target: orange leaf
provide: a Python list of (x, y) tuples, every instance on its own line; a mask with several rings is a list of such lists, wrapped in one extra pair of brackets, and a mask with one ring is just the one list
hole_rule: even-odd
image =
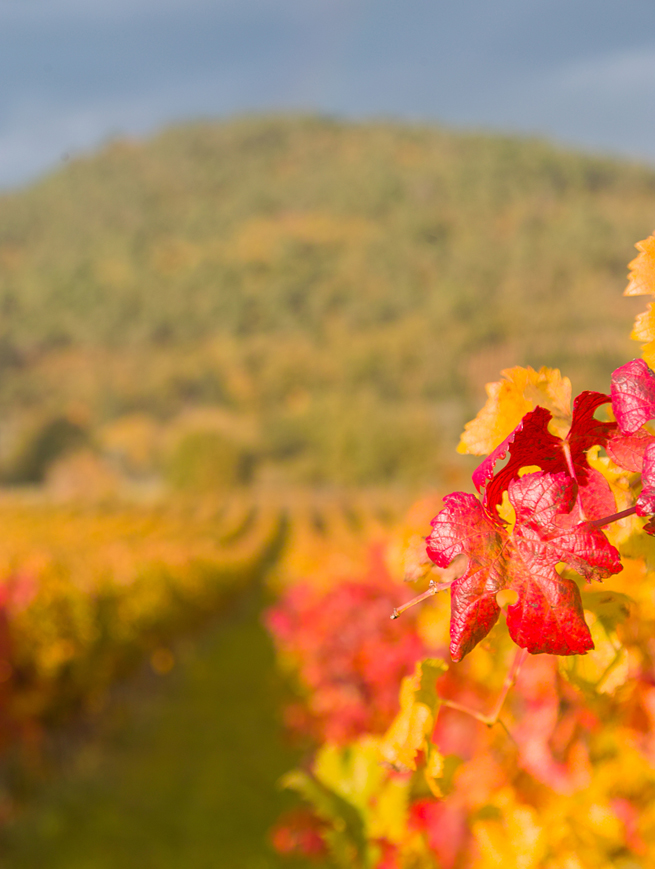
[(655, 310), (652, 304), (648, 304), (647, 310), (637, 316), (635, 322), (633, 330), (630, 337), (634, 340), (646, 342), (652, 342), (655, 338)]
[(638, 295), (655, 294), (655, 233), (648, 238), (639, 242), (635, 246), (640, 252), (638, 256), (629, 263), (630, 272), (628, 285), (624, 291), (624, 295)]
[(488, 400), (473, 421), (466, 424), (457, 452), (478, 455), (489, 454), (514, 430), (526, 413), (540, 406), (550, 410), (557, 427), (567, 430), (571, 419), (571, 384), (569, 379), (562, 376), (559, 370), (543, 367), (537, 371), (530, 367), (518, 367), (502, 370), (503, 380), (487, 384), (486, 388)]
[[(648, 238), (639, 242), (635, 245), (640, 252), (638, 256), (630, 262), (629, 282), (623, 294), (633, 296), (650, 294), (655, 295), (655, 233)], [(637, 316), (631, 336), (633, 340), (644, 342), (642, 346), (642, 356), (649, 365), (655, 364), (655, 307), (649, 303), (647, 310)]]

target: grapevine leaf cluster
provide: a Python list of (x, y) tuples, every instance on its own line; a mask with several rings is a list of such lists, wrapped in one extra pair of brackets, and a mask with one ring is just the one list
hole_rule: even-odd
[(577, 498), (575, 482), (564, 473), (552, 474), (537, 472), (512, 481), (508, 488), (509, 500), (516, 513), (516, 521), (511, 533), (504, 522), (494, 520), (474, 496), (460, 492), (446, 497), (446, 506), (433, 521), (433, 529), (428, 542), (428, 554), (438, 566), (447, 567), (455, 554), (465, 554), (468, 558), (467, 570), (451, 585), (451, 657), (457, 662), (487, 635), (497, 620), (501, 609), (496, 598), (498, 591), (512, 589), (518, 593), (517, 602), (508, 606), (507, 623), (512, 640), (532, 653), (568, 654), (586, 652), (594, 646), (584, 618), (579, 590), (574, 580), (558, 573), (555, 566), (564, 560), (589, 578), (605, 577), (620, 570), (619, 554), (598, 529), (569, 521)]
[[(563, 437), (551, 432), (552, 411), (540, 405), (529, 411), (474, 472), (473, 481), (481, 497), (458, 491), (444, 498), (445, 508), (432, 520), (432, 531), (427, 540), (427, 554), (438, 568), (447, 569), (457, 556), (466, 556), (466, 570), (450, 582), (451, 600), (450, 651), (453, 661), (460, 660), (488, 634), (500, 615), (498, 592), (512, 589), (517, 599), (507, 607), (507, 627), (514, 642), (532, 654), (545, 653), (560, 655), (583, 654), (593, 648), (593, 640), (584, 619), (579, 585), (560, 564), (589, 581), (600, 581), (623, 570), (619, 553), (601, 528), (633, 511), (640, 516), (655, 515), (655, 437), (643, 426), (655, 417), (655, 374), (642, 358), (618, 368), (612, 375), (611, 395), (586, 391), (575, 398), (569, 429)], [(642, 490), (634, 505), (617, 515), (615, 497), (605, 476), (590, 466), (586, 455), (592, 447), (603, 447), (618, 467), (641, 474)], [(594, 414), (603, 405), (610, 405), (615, 420), (599, 421)], [(651, 518), (643, 530), (655, 534), (655, 522)]]
[[(309, 804), (310, 811), (281, 819), (272, 837), (278, 851), (329, 860), (343, 869), (492, 869), (499, 866), (523, 866), (529, 869), (594, 869), (655, 865), (655, 491), (655, 436), (649, 427), (655, 412), (655, 312), (652, 307), (637, 320), (634, 337), (646, 343), (643, 356), (612, 373), (610, 394), (583, 392), (572, 404), (570, 382), (554, 369), (507, 368), (501, 381), (487, 385), (488, 402), (464, 432), (459, 451), (487, 456), (472, 477), (478, 494), (455, 492), (446, 497), (425, 546), (420, 534), (437, 508), (429, 498), (399, 533), (409, 563), (396, 565), (396, 593), (387, 574), (353, 576), (340, 593), (339, 580), (310, 592), (289, 589), (270, 620), (283, 661), (293, 657), (310, 710), (320, 697), (323, 719), (314, 734), (322, 742), (302, 767), (283, 781)], [(367, 666), (385, 644), (386, 685), (393, 681), (400, 700), (381, 715), (352, 717), (337, 741), (335, 720), (348, 715), (347, 705), (334, 701), (336, 686), (347, 696), (359, 685), (359, 701), (372, 710), (383, 695)], [(412, 608), (401, 621), (369, 622), (364, 614), (397, 601), (402, 579), (424, 585), (414, 602), (432, 597), (431, 607)], [(655, 236), (639, 244), (627, 294), (655, 293)], [(412, 633), (425, 649), (421, 659), (411, 660)], [(391, 573), (398, 543), (392, 537), (386, 553)], [(505, 605), (508, 631), (496, 623)], [(434, 593), (449, 588), (451, 603)], [(395, 619), (412, 601), (394, 608)], [(454, 663), (445, 664), (448, 646)]]

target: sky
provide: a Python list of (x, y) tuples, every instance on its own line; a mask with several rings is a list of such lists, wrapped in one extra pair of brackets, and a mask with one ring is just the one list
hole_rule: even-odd
[(0, 0), (0, 188), (21, 186), (65, 161), (120, 136), (146, 136), (172, 123), (246, 113), (304, 111), (348, 118), (388, 118), (537, 135), (587, 150), (625, 155), (655, 163), (655, 0), (394, 0)]

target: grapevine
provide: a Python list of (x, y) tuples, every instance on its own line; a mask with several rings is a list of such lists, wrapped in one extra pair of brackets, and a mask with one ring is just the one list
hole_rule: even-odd
[[(632, 338), (645, 342), (642, 356), (614, 370), (607, 393), (584, 391), (571, 403), (571, 383), (555, 369), (512, 368), (488, 388), (488, 402), (465, 430), (458, 451), (487, 456), (472, 475), (476, 493), (461, 491), (446, 495), (426, 537), (425, 552), (413, 550), (410, 578), (421, 584), (415, 597), (387, 610), (401, 633), (389, 641), (378, 627), (379, 644), (407, 642), (412, 632), (429, 654), (388, 673), (400, 692), (395, 715), (385, 730), (364, 720), (339, 740), (332, 739), (342, 709), (326, 707), (316, 750), (305, 768), (291, 772), (284, 781), (310, 805), (294, 837), (294, 819), (281, 819), (272, 839), (283, 851), (303, 852), (342, 866), (380, 869), (524, 866), (528, 869), (589, 869), (653, 865), (655, 858), (655, 593), (655, 453), (655, 316), (652, 306), (637, 319)], [(655, 294), (655, 235), (639, 244), (626, 294)], [(317, 661), (311, 680), (301, 664), (296, 671), (309, 706), (327, 673)], [(310, 631), (323, 602), (338, 594), (337, 588), (317, 593), (304, 630)], [(288, 655), (295, 641), (270, 621), (281, 653)], [(330, 661), (340, 634), (331, 636), (324, 623), (322, 656)], [(358, 583), (370, 583), (371, 577), (350, 578), (350, 595)], [(344, 663), (342, 679), (355, 678), (356, 670)], [(348, 654), (358, 661), (356, 631)], [(278, 605), (277, 618), (292, 605), (284, 599)], [(379, 585), (379, 602), (394, 596)]]

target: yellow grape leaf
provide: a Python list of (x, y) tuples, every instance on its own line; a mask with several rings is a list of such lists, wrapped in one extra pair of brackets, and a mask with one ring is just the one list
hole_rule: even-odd
[(416, 630), (423, 643), (429, 648), (448, 647), (450, 640), (450, 600), (448, 595), (435, 595), (430, 606), (418, 607)]
[(530, 367), (517, 367), (501, 371), (504, 379), (486, 385), (488, 399), (473, 421), (468, 422), (457, 448), (458, 452), (479, 455), (489, 454), (513, 431), (525, 414), (540, 405), (551, 411), (556, 425), (566, 433), (570, 425), (571, 413), (571, 382), (567, 377), (563, 377), (558, 369), (543, 367), (537, 371)]
[[(638, 256), (629, 263), (630, 272), (628, 285), (624, 291), (624, 295), (631, 296), (655, 294), (655, 233), (646, 239), (639, 242), (635, 245), (640, 252)], [(655, 310), (650, 303), (645, 311), (637, 316), (631, 336), (633, 340), (642, 341), (642, 355), (645, 361), (651, 366), (655, 365)]]
[(479, 853), (479, 858), (475, 865), (481, 869), (504, 869), (509, 866), (518, 869), (540, 869), (548, 850), (547, 832), (539, 822), (539, 817), (535, 809), (518, 801), (514, 792), (508, 786), (498, 793), (494, 801), (494, 807), (500, 809), (500, 819), (481, 819), (473, 823), (473, 833)]
[[(379, 749), (379, 739), (368, 735), (344, 746), (324, 744), (317, 753), (313, 769), (313, 780), (335, 799), (343, 800), (356, 809), (363, 822), (367, 840), (383, 838), (398, 844), (406, 834), (406, 828), (410, 781), (390, 777), (389, 771), (380, 764)], [(321, 808), (323, 804), (318, 805), (314, 797), (314, 804)], [(333, 804), (329, 804), (326, 809), (331, 810)], [(323, 798), (323, 790), (318, 795)], [(323, 816), (328, 814), (324, 809)]]
[(655, 340), (649, 342), (642, 346), (642, 357), (647, 364), (652, 368), (655, 368)]
[(423, 746), (425, 739), (433, 724), (433, 712), (424, 704), (415, 702), (415, 687), (414, 677), (406, 677), (401, 688), (401, 711), (390, 727), (386, 734), (381, 747), (381, 752), (385, 760), (394, 766), (403, 769), (416, 770), (415, 758), (418, 752)]
[(428, 747), (426, 764), (424, 772), (426, 782), (433, 795), (437, 798), (441, 798), (443, 794), (439, 781), (443, 777), (444, 771), (444, 757), (432, 743), (428, 743)]
[(576, 655), (558, 658), (560, 671), (568, 680), (588, 695), (606, 694), (611, 695), (626, 682), (629, 676), (629, 658), (627, 649), (622, 645), (614, 628), (617, 623), (625, 620), (629, 613), (630, 599), (623, 595), (611, 592), (582, 592), (583, 604), (585, 611), (585, 619), (591, 631), (594, 647), (589, 653), (583, 656)]
[(636, 316), (633, 330), (630, 337), (635, 341), (652, 342), (655, 338), (655, 310), (652, 304), (649, 304), (646, 311)]
[(314, 762), (313, 773), (320, 783), (351, 803), (364, 815), (370, 800), (380, 789), (388, 774), (379, 763), (379, 747), (377, 738), (366, 736), (344, 747), (326, 742), (318, 751)]
[(640, 252), (638, 256), (629, 263), (629, 282), (624, 292), (626, 296), (646, 295), (650, 294), (655, 295), (655, 233), (648, 238), (638, 242), (635, 246)]
[(407, 836), (407, 820), (410, 782), (391, 779), (385, 782), (373, 799), (373, 803), (369, 816), (368, 832), (371, 839), (384, 839), (397, 844), (401, 843)]
[(630, 336), (632, 340), (646, 342), (642, 344), (642, 357), (650, 367), (655, 366), (655, 308), (653, 304), (649, 304), (646, 311), (636, 316), (634, 327)]
[(416, 770), (416, 757), (419, 751), (424, 748), (434, 725), (434, 718), (438, 703), (435, 685), (436, 679), (446, 671), (447, 665), (439, 659), (427, 659), (417, 663), (414, 674), (403, 679), (400, 694), (400, 710), (382, 740), (380, 751), (385, 761), (394, 767), (403, 770)]
[(403, 580), (409, 582), (416, 582), (425, 578), (431, 570), (434, 565), (427, 554), (425, 536), (418, 534), (413, 534), (406, 540), (406, 544), (402, 556)]

